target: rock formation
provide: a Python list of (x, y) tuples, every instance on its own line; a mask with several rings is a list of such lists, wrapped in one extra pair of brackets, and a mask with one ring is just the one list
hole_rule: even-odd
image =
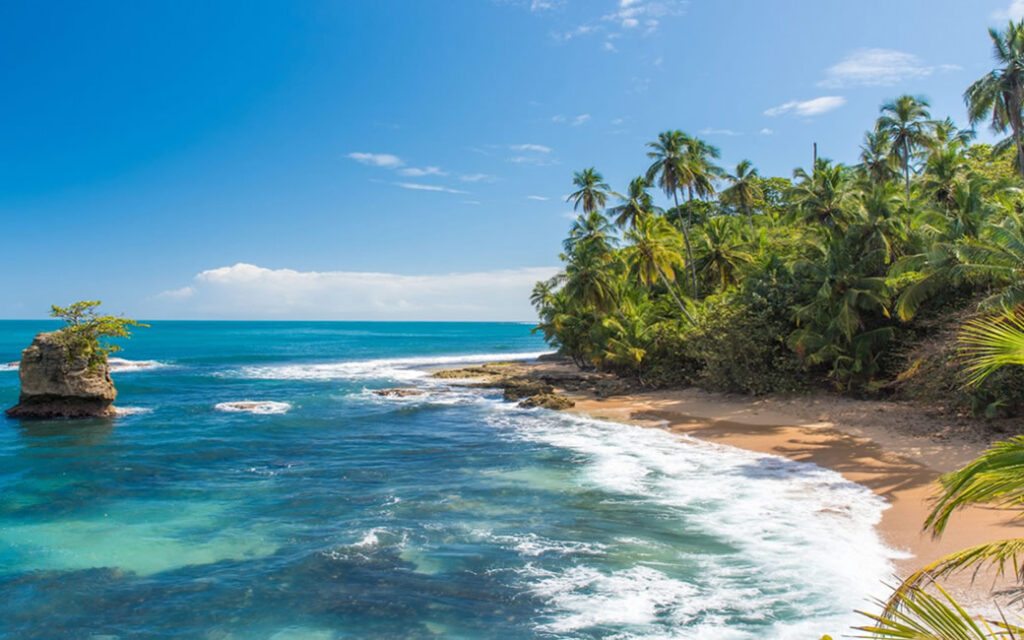
[(72, 358), (67, 348), (59, 339), (59, 332), (39, 333), (30, 346), (23, 351), (19, 369), (21, 392), (19, 403), (6, 411), (8, 416), (19, 418), (59, 418), (110, 417), (116, 413), (112, 405), (116, 397), (116, 390), (112, 381), (107, 363), (90, 368), (85, 357)]

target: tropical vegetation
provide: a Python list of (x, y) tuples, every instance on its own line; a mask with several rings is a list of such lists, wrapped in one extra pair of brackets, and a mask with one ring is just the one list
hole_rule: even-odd
[[(1024, 373), (1017, 369), (965, 369), (954, 337), (962, 328), (1013, 312), (1024, 300), (1024, 21), (990, 33), (998, 66), (966, 89), (967, 128), (933, 115), (925, 97), (900, 95), (882, 105), (862, 144), (859, 163), (848, 165), (821, 158), (789, 177), (766, 177), (747, 159), (728, 171), (718, 165), (719, 149), (678, 129), (661, 132), (646, 147), (647, 160), (619, 194), (594, 166), (575, 174), (570, 200), (579, 212), (563, 245), (561, 273), (536, 285), (532, 298), (541, 319), (537, 328), (554, 347), (581, 366), (618, 373), (646, 386), (696, 385), (716, 390), (757, 394), (823, 388), (859, 395), (893, 394), (945, 403), (949, 409), (993, 416), (1024, 414)], [(972, 126), (985, 121), (1006, 139), (993, 146), (976, 142)]]
[(100, 315), (97, 311), (101, 301), (78, 301), (66, 307), (52, 305), (50, 315), (63, 321), (65, 325), (56, 332), (58, 339), (67, 349), (69, 359), (73, 361), (84, 358), (89, 369), (93, 369), (105, 365), (110, 354), (120, 350), (119, 345), (110, 342), (109, 338), (126, 338), (131, 336), (130, 328), (149, 326), (130, 319), (118, 316)]

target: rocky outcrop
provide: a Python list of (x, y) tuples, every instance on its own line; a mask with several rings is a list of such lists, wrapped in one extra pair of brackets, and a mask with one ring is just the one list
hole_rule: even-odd
[(426, 390), (410, 387), (397, 387), (395, 388), (390, 388), (377, 390), (373, 390), (373, 394), (386, 397), (405, 397), (420, 396), (426, 394)]
[(575, 402), (569, 398), (552, 392), (533, 395), (519, 402), (518, 406), (524, 408), (533, 408), (537, 407), (555, 410), (563, 410), (571, 408), (575, 406)]
[(116, 413), (112, 405), (117, 396), (107, 363), (90, 368), (85, 357), (71, 358), (67, 348), (60, 340), (58, 332), (38, 334), (30, 346), (23, 351), (19, 369), (21, 392), (19, 403), (6, 411), (8, 416), (20, 418), (60, 418), (111, 417)]
[(552, 386), (542, 381), (533, 380), (526, 378), (507, 378), (500, 383), (503, 388), (503, 398), (507, 401), (514, 401), (541, 394), (552, 393), (554, 390)]

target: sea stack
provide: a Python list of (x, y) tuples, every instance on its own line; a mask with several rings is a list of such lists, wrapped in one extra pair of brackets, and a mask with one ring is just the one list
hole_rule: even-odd
[(19, 370), (21, 393), (18, 404), (7, 410), (7, 416), (19, 418), (66, 418), (109, 417), (114, 415), (113, 403), (117, 396), (106, 359), (90, 367), (86, 356), (72, 357), (66, 345), (60, 339), (60, 332), (39, 333), (30, 346), (23, 350)]

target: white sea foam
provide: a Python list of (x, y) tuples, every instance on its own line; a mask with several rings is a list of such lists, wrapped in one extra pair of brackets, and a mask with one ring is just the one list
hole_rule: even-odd
[(605, 545), (598, 543), (552, 540), (531, 533), (516, 535), (498, 535), (484, 532), (485, 537), (493, 541), (513, 549), (525, 557), (536, 557), (549, 553), (557, 555), (600, 555), (604, 553)]
[(165, 363), (154, 360), (131, 360), (113, 357), (107, 359), (112, 373), (140, 372), (167, 367)]
[[(870, 606), (869, 599), (885, 593), (883, 582), (892, 574), (891, 560), (899, 555), (884, 546), (875, 529), (886, 503), (867, 489), (844, 480), (840, 474), (819, 467), (673, 435), (668, 432), (555, 413), (523, 411), (500, 406), (490, 420), (511, 436), (570, 450), (581, 463), (576, 481), (583, 486), (664, 508), (680, 529), (712, 538), (729, 551), (689, 555), (670, 549), (658, 549), (655, 558), (638, 557), (634, 538), (608, 544), (599, 558), (627, 558), (632, 566), (581, 562), (568, 569), (548, 570), (530, 565), (520, 571), (528, 589), (548, 603), (548, 618), (540, 631), (561, 634), (608, 626), (624, 629), (622, 637), (746, 638), (797, 639), (842, 633), (859, 620), (853, 610)], [(640, 525), (634, 535), (641, 540), (645, 531)]]
[(293, 406), (287, 402), (269, 401), (258, 401), (244, 400), (242, 401), (223, 402), (215, 405), (214, 409), (224, 412), (240, 412), (260, 415), (281, 414), (285, 413)]
[(522, 361), (534, 359), (548, 352), (516, 352), (443, 356), (431, 356), (362, 360), (314, 364), (288, 364), (245, 367), (221, 374), (228, 377), (237, 377), (253, 379), (290, 380), (321, 380), (350, 379), (354, 380), (369, 379), (404, 381), (422, 380), (429, 377), (429, 367), (476, 364), (497, 361)]
[(146, 407), (116, 406), (114, 408), (116, 415), (121, 416), (144, 414), (151, 413), (153, 409)]
[[(131, 360), (120, 358), (112, 357), (107, 359), (111, 373), (122, 373), (144, 371), (162, 368), (168, 366), (164, 363), (154, 360)], [(19, 368), (19, 362), (10, 362), (0, 365), (0, 371), (17, 371)]]

